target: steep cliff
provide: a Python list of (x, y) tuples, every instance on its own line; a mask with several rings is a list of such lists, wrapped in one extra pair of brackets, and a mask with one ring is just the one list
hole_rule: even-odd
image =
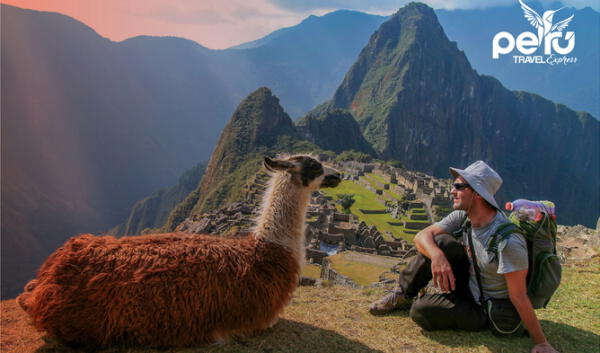
[(324, 105), (325, 109), (349, 109), (359, 123), (365, 137), (384, 157), (401, 161), (404, 166), (440, 177), (448, 177), (448, 166), (464, 167), (478, 159), (485, 160), (503, 176), (505, 183), (498, 196), (503, 201), (518, 197), (537, 199), (551, 199), (557, 203), (561, 223), (595, 225), (600, 206), (599, 150), (600, 123), (587, 113), (577, 112), (534, 94), (510, 91), (494, 78), (477, 74), (456, 44), (448, 40), (432, 9), (423, 4), (411, 3), (397, 12), (375, 32), (331, 100)]

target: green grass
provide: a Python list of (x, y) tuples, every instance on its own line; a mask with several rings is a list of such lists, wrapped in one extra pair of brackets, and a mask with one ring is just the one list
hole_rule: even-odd
[[(381, 233), (385, 240), (393, 240), (384, 233), (387, 231), (391, 232), (396, 237), (412, 241), (414, 235), (404, 233), (403, 228), (399, 226), (392, 226), (386, 222), (396, 222), (400, 221), (394, 218), (390, 214), (374, 215), (363, 214), (359, 209), (374, 210), (384, 209), (383, 205), (377, 201), (377, 195), (359, 184), (348, 180), (343, 180), (336, 188), (322, 189), (325, 195), (332, 196), (335, 200), (339, 199), (338, 194), (354, 194), (355, 202), (350, 209), (351, 213), (357, 216), (359, 221), (363, 221), (369, 226), (374, 225)], [(337, 209), (341, 211), (341, 205), (336, 205)]]
[(382, 177), (376, 174), (372, 173), (365, 173), (366, 175), (375, 180), (381, 183), (385, 184), (389, 184), (389, 182), (387, 181)]
[(302, 276), (306, 277), (315, 278), (320, 278), (321, 268), (320, 266), (312, 264), (307, 264), (303, 267), (302, 272)]
[[(423, 353), (529, 353), (532, 347), (531, 339), (524, 337), (498, 338), (487, 331), (467, 332), (451, 330), (428, 332), (423, 330), (410, 319), (407, 311), (397, 311), (381, 317), (372, 316), (368, 312), (368, 305), (383, 294), (383, 289), (354, 289), (336, 286), (322, 288), (312, 287), (300, 287), (296, 290), (290, 303), (285, 309), (280, 320), (274, 327), (251, 338), (238, 338), (224, 344), (179, 349), (157, 350), (142, 348), (114, 348), (99, 350), (98, 353), (162, 353), (253, 353), (260, 352), (283, 353), (311, 352), (328, 353), (346, 352), (351, 353), (391, 353), (400, 352)], [(600, 297), (597, 292), (600, 287), (600, 259), (596, 258), (592, 262), (565, 265), (563, 275), (562, 284), (546, 309), (536, 311), (549, 342), (561, 353), (597, 353), (600, 340)], [(34, 336), (36, 344), (29, 343), (30, 350), (13, 347), (13, 352), (64, 353), (83, 353), (85, 350), (74, 350), (55, 343), (44, 343), (38, 336)], [(25, 343), (27, 337), (20, 337), (12, 341)], [(3, 330), (14, 323), (6, 320), (3, 324)], [(14, 310), (19, 310), (15, 302)], [(26, 319), (22, 313), (22, 321)]]
[(306, 222), (313, 222), (317, 220), (318, 218), (318, 216), (310, 216), (312, 217), (307, 217), (306, 220)]
[(342, 252), (333, 256), (328, 257), (328, 259), (331, 263), (332, 268), (342, 275), (351, 278), (357, 285), (366, 286), (379, 281), (379, 277), (382, 273), (390, 270), (390, 266), (381, 266), (369, 263), (359, 262), (346, 259), (346, 253)]
[(404, 198), (394, 192), (390, 190), (386, 190), (377, 185), (376, 182), (377, 181), (384, 184), (391, 184), (382, 177), (376, 174), (372, 173), (366, 173), (363, 177), (374, 189), (380, 189), (384, 192), (382, 196), (387, 200), (392, 201), (400, 201)]
[(391, 196), (393, 200), (391, 201), (402, 201), (402, 197), (394, 192), (390, 190), (384, 190), (384, 193), (386, 193)]
[(362, 179), (366, 181), (375, 189), (381, 189), (381, 187), (376, 184), (375, 180), (366, 174), (364, 175), (366, 176), (362, 176)]

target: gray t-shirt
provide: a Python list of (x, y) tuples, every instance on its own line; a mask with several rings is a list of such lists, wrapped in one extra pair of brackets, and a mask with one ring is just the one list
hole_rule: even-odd
[[(488, 239), (495, 233), (498, 226), (507, 222), (506, 218), (501, 212), (497, 212), (497, 214), (489, 224), (480, 228), (473, 227), (472, 230), (473, 248), (474, 247), (481, 278), (481, 282), (484, 293), (484, 298), (508, 298), (508, 292), (504, 274), (529, 268), (528, 267), (528, 255), (526, 242), (522, 234), (514, 233), (505, 240), (500, 242), (498, 249), (498, 260), (490, 262), (490, 257), (485, 249)], [(462, 225), (466, 217), (466, 211), (454, 211), (436, 224), (446, 232), (450, 234), (459, 229)], [(475, 300), (479, 302), (479, 288), (473, 266), (471, 257), (469, 257), (471, 264), (469, 271), (470, 275), (469, 286)], [(469, 253), (468, 239), (465, 234), (462, 241), (468, 253)]]

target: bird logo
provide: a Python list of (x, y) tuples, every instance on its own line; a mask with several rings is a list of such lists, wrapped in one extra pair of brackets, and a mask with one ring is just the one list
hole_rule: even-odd
[(570, 21), (574, 18), (574, 14), (567, 18), (554, 24), (553, 23), (553, 17), (555, 13), (565, 8), (563, 7), (556, 10), (549, 10), (544, 12), (542, 16), (528, 6), (520, 0), (518, 0), (524, 12), (524, 16), (533, 27), (537, 29), (538, 33), (538, 46), (542, 44), (543, 40), (548, 34), (556, 31), (561, 32), (569, 25)]

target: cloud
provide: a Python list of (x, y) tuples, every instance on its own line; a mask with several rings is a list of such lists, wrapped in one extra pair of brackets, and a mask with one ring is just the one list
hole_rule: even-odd
[[(274, 4), (284, 9), (300, 12), (328, 9), (347, 9), (375, 13), (381, 13), (388, 14), (395, 11), (412, 1), (409, 0), (317, 0), (269, 0)], [(436, 9), (467, 9), (486, 8), (498, 6), (518, 6), (518, 0), (423, 0), (423, 2)], [(600, 10), (600, 3), (596, 0), (565, 0), (561, 2), (565, 5), (580, 8), (589, 6), (597, 10)], [(544, 7), (549, 7), (556, 6), (556, 0), (539, 0)]]

